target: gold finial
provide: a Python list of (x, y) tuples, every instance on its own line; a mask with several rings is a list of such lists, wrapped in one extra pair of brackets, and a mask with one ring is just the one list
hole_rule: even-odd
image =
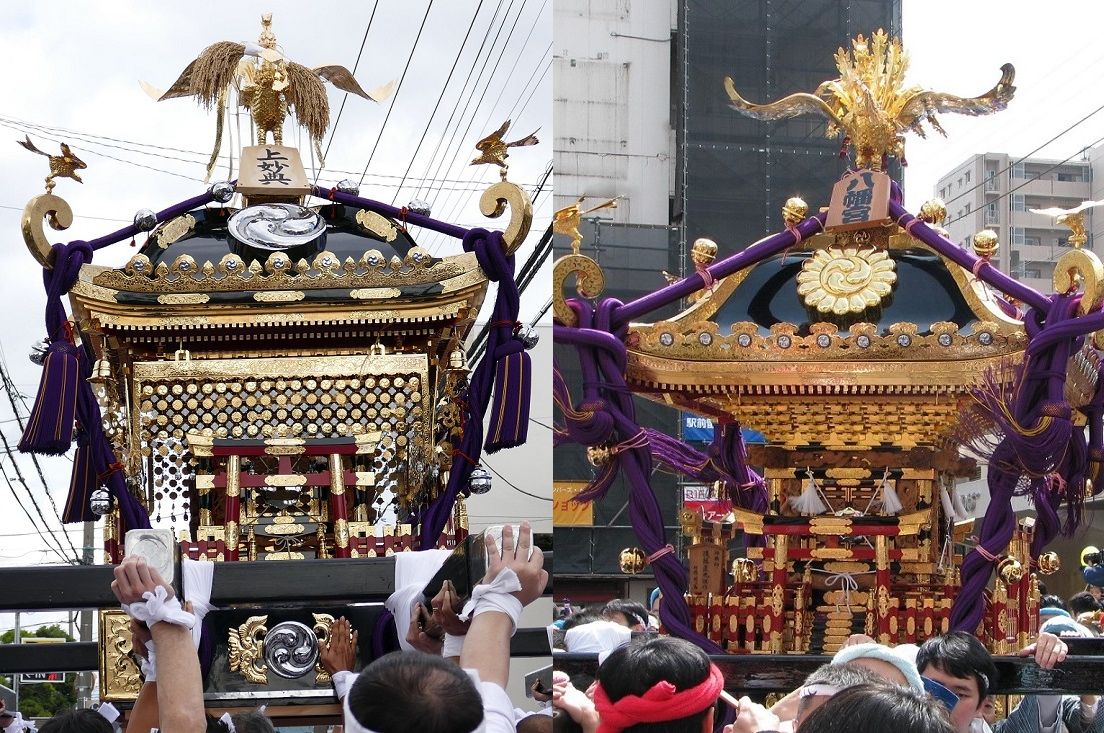
[(1029, 209), (1033, 213), (1055, 217), (1055, 223), (1067, 226), (1072, 232), (1067, 242), (1075, 249), (1080, 249), (1088, 240), (1084, 219), (1084, 212), (1104, 202), (1103, 198), (1099, 201), (1084, 201), (1076, 207), (1069, 209), (1063, 209), (1056, 207), (1050, 207), (1046, 209)]
[(940, 226), (945, 222), (947, 215), (947, 211), (945, 203), (940, 198), (934, 198), (924, 202), (921, 206), (918, 218), (928, 224), (936, 226)]
[(65, 177), (73, 179), (79, 183), (84, 183), (76, 171), (82, 169), (87, 169), (87, 165), (74, 154), (66, 143), (60, 143), (61, 155), (51, 155), (37, 148), (27, 135), (25, 141), (17, 141), (19, 145), (30, 151), (48, 158), (50, 174), (45, 178), (46, 194), (51, 194), (56, 184), (54, 180), (57, 177)]
[(470, 165), (494, 164), (500, 167), (501, 180), (506, 181), (508, 166), (504, 161), (508, 156), (508, 149), (514, 147), (535, 145), (539, 143), (536, 132), (512, 142), (505, 142), (504, 137), (511, 124), (511, 120), (506, 120), (497, 131), (491, 133), (476, 143), (476, 148), (480, 152), (480, 156), (472, 160)]
[(261, 19), (262, 30), (258, 38), (258, 44), (263, 48), (275, 50), (277, 46), (276, 36), (272, 30), (272, 20), (273, 16), (271, 12), (262, 14)]
[(611, 199), (583, 212), (581, 204), (588, 197), (584, 194), (576, 202), (555, 212), (553, 222), (553, 233), (569, 236), (572, 238), (571, 246), (574, 254), (579, 254), (583, 237), (578, 229), (583, 215), (588, 214), (604, 209), (617, 207), (618, 196)]
[(1014, 69), (1011, 64), (1002, 65), (1002, 77), (993, 88), (981, 96), (965, 98), (903, 85), (909, 59), (897, 38), (892, 39), (881, 29), (867, 39), (860, 34), (852, 42), (850, 52), (839, 47), (835, 58), (840, 75), (837, 79), (821, 84), (814, 93), (796, 93), (769, 104), (754, 104), (744, 99), (736, 92), (732, 79), (725, 77), (725, 87), (733, 108), (749, 117), (770, 121), (793, 117), (807, 113), (819, 114), (829, 120), (826, 136), (834, 138), (843, 130), (845, 146), (853, 146), (858, 167), (880, 170), (884, 156), (904, 157), (904, 131), (911, 130), (923, 136), (922, 124), (926, 121), (940, 134), (945, 134), (934, 115), (939, 112), (954, 112), (972, 115), (988, 114), (1005, 108), (1014, 94)]
[(1007, 555), (997, 563), (997, 573), (999, 577), (1003, 579), (1005, 583), (1012, 585), (1021, 579), (1025, 575), (1025, 570), (1022, 564), (1016, 559)]
[(972, 246), (976, 255), (987, 261), (996, 253), (999, 247), (998, 235), (993, 231), (987, 229), (979, 232), (974, 236)]
[(793, 227), (803, 221), (807, 215), (808, 209), (808, 204), (802, 199), (798, 197), (793, 197), (788, 199), (782, 209), (783, 222), (786, 227)]
[(711, 264), (715, 259), (718, 250), (718, 246), (713, 240), (706, 238), (699, 238), (693, 244), (691, 250), (691, 261), (698, 267), (705, 267)]
[(619, 568), (623, 573), (634, 575), (643, 571), (646, 566), (646, 556), (640, 548), (634, 547), (622, 549), (619, 555)]

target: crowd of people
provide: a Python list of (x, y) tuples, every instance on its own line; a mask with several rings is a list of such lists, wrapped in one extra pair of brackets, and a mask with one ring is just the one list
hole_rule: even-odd
[[(333, 677), (336, 695), (343, 706), (344, 733), (470, 733), (476, 730), (492, 733), (534, 733), (551, 730), (550, 715), (529, 716), (515, 709), (505, 690), (510, 672), (510, 643), (523, 608), (541, 596), (549, 580), (541, 550), (533, 544), (531, 525), (523, 521), (516, 538), (511, 527), (503, 527), (500, 548), (489, 534), (485, 538), (488, 561), (486, 574), (462, 606), (447, 584), (426, 609), (421, 603), (411, 603), (403, 650), (386, 654), (355, 673), (357, 631), (343, 618), (336, 621), (321, 651), (322, 662)], [(196, 624), (196, 610), (176, 597), (173, 587), (140, 557), (129, 557), (115, 567), (112, 590), (131, 620), (134, 650), (141, 657), (144, 683), (124, 728), (131, 733), (273, 733), (274, 727), (263, 711), (212, 718), (205, 713)], [(38, 727), (40, 733), (114, 733), (113, 717), (101, 709), (63, 712)], [(14, 716), (0, 708), (0, 726), (9, 730)]]
[[(921, 645), (885, 646), (864, 635), (853, 635), (832, 660), (809, 675), (802, 685), (768, 708), (746, 697), (737, 700), (724, 692), (724, 676), (701, 649), (686, 640), (658, 635), (654, 595), (652, 608), (622, 598), (592, 607), (573, 607), (565, 602), (556, 622), (560, 651), (598, 654), (597, 674), (556, 672), (553, 685), (554, 731), (560, 733), (709, 733), (729, 719), (723, 733), (757, 733), (765, 731), (815, 733), (1073, 733), (1104, 732), (1104, 715), (1097, 717), (1097, 696), (1028, 695), (1002, 720), (997, 720), (995, 698), (990, 692), (998, 674), (987, 648), (975, 636), (958, 631), (929, 639)], [(1069, 648), (1063, 637), (1099, 636), (1102, 616), (1099, 596), (1090, 588), (1066, 601), (1050, 594), (1041, 600), (1040, 632), (1036, 641), (1019, 652), (1046, 670), (1065, 660)]]

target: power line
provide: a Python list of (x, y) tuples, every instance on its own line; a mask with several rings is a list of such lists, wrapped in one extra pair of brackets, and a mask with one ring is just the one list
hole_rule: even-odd
[[(362, 39), (355, 63), (351, 73), (355, 76), (357, 70), (365, 47), (366, 41), (378, 7), (378, 0), (376, 0), (373, 7), (367, 26)], [(349, 96), (349, 92), (345, 92), (339, 110), (334, 123), (331, 129), (330, 134), (323, 156), (323, 161), (329, 157), (329, 152), (339, 123), (345, 106)], [(315, 184), (317, 184), (319, 176), (324, 168), (324, 163), (320, 161), (320, 165), (315, 177)]]
[[(1104, 104), (1097, 108), (1050, 139), (1030, 152), (1011, 163), (996, 174), (1001, 175), (1064, 135), (1104, 109)], [(985, 183), (987, 179), (982, 178), (974, 186), (959, 194), (945, 203), (946, 206), (955, 201), (976, 190)], [(1066, 162), (1074, 156), (1072, 155), (1063, 162)], [(1091, 147), (1091, 145), (1084, 147)]]
[(423, 130), (422, 135), (411, 156), (403, 176), (392, 200), (392, 205), (394, 205), (400, 191), (408, 176), (416, 158), (425, 140), (433, 120), (445, 95), (448, 85), (452, 78), (482, 7), (484, 0), (480, 0), (466, 33), (460, 45), (447, 78), (442, 86), (440, 95)]
[(405, 79), (424, 29), (434, 0), (430, 0), (422, 20), (412, 48), (393, 96), (391, 104), (380, 127), (379, 133), (371, 151), (360, 178), (360, 183), (362, 183), (376, 151), (392, 112), (395, 107)]
[[(1006, 192), (998, 196), (988, 203), (994, 203), (1009, 196), (1016, 191), (1061, 166), (1067, 163), (1084, 149), (1084, 147), (1069, 156), (1030, 178)], [(945, 223), (945, 227), (955, 223), (977, 212), (970, 212)], [(1104, 137), (1101, 137), (1085, 147), (1091, 147), (1099, 143), (1104, 142)]]
[(522, 489), (507, 479), (484, 459), (480, 462), (496, 476), (513, 489), (524, 495), (540, 500), (549, 502), (553, 501), (551, 497), (544, 497), (529, 492)]

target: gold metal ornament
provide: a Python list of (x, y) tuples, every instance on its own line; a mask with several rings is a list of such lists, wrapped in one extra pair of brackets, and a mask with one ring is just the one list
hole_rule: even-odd
[(510, 209), (510, 219), (503, 233), (507, 255), (513, 254), (524, 241), (530, 231), (533, 215), (532, 201), (527, 193), (520, 187), (505, 180), (491, 186), (481, 194), (479, 204), (481, 213), (488, 218), (497, 218), (501, 216), (508, 205)]
[(634, 575), (643, 571), (646, 566), (646, 556), (640, 548), (633, 547), (622, 549), (619, 554), (619, 569), (624, 573)]
[(712, 240), (705, 238), (698, 238), (693, 244), (691, 250), (691, 259), (696, 267), (705, 267), (712, 264), (716, 257), (718, 250), (718, 245)]
[(972, 246), (976, 255), (987, 261), (999, 250), (999, 240), (997, 235), (994, 231), (986, 229), (976, 233), (973, 239)]
[(808, 211), (808, 204), (802, 199), (798, 197), (791, 197), (786, 202), (782, 209), (783, 222), (786, 227), (793, 227), (798, 225), (806, 218)]
[(267, 684), (267, 667), (264, 660), (263, 649), (263, 640), (268, 631), (267, 625), (268, 615), (249, 617), (240, 627), (230, 629), (228, 635), (228, 658), (230, 670), (239, 672), (246, 681), (258, 684)]
[(850, 313), (861, 313), (868, 308), (878, 306), (892, 291), (897, 278), (894, 262), (884, 250), (828, 247), (819, 251), (802, 263), (802, 272), (798, 274), (798, 294), (804, 296), (805, 304), (821, 313), (843, 315)]
[(25, 141), (17, 141), (19, 145), (30, 151), (48, 158), (50, 174), (45, 178), (45, 191), (47, 195), (51, 194), (56, 184), (54, 178), (59, 177), (67, 177), (80, 183), (84, 183), (75, 171), (87, 168), (87, 165), (74, 154), (66, 143), (60, 143), (61, 155), (51, 155), (37, 148), (27, 135)]
[(553, 233), (571, 237), (571, 245), (574, 255), (579, 254), (583, 237), (578, 228), (582, 220), (582, 216), (604, 209), (617, 207), (617, 197), (608, 200), (583, 212), (581, 204), (588, 197), (583, 195), (576, 202), (555, 212), (553, 219)]
[(612, 455), (609, 447), (604, 445), (597, 445), (595, 446), (587, 446), (586, 451), (587, 460), (592, 466), (599, 467), (605, 466), (609, 461)]
[(1014, 584), (1024, 577), (1025, 573), (1025, 569), (1021, 563), (1014, 557), (1006, 556), (997, 563), (997, 574), (1004, 582), (1010, 585)]
[(568, 305), (563, 290), (570, 275), (576, 275), (576, 292), (584, 298), (597, 298), (604, 289), (604, 274), (598, 264), (589, 257), (579, 254), (572, 254), (561, 258), (554, 264), (553, 279), (553, 311), (555, 318), (565, 325), (574, 326), (577, 321), (575, 313)]
[(1098, 201), (1084, 201), (1077, 206), (1070, 209), (1063, 209), (1059, 207), (1050, 207), (1046, 209), (1028, 209), (1032, 213), (1055, 217), (1055, 223), (1066, 226), (1072, 231), (1068, 240), (1069, 244), (1076, 249), (1081, 248), (1088, 240), (1084, 219), (1084, 212), (1104, 202), (1104, 200)]
[(1079, 306), (1079, 312), (1084, 315), (1098, 310), (1104, 301), (1104, 266), (1094, 252), (1077, 248), (1064, 253), (1056, 264), (1053, 274), (1053, 286), (1056, 293), (1070, 293), (1082, 287), (1083, 293)]
[(947, 209), (943, 200), (939, 198), (934, 198), (926, 201), (922, 204), (917, 218), (928, 224), (936, 226), (940, 226), (946, 221), (947, 215)]
[(1049, 551), (1042, 554), (1038, 557), (1037, 564), (1040, 573), (1044, 575), (1051, 575), (1057, 572), (1061, 567), (1061, 563), (1059, 555), (1053, 551)]
[[(320, 647), (329, 640), (335, 619), (331, 614), (311, 613), (314, 620), (312, 630), (316, 636)], [(320, 658), (315, 667), (315, 682), (324, 684), (330, 682), (332, 678), (329, 673), (324, 668)]]
[(60, 231), (69, 228), (73, 222), (73, 213), (68, 203), (61, 198), (50, 193), (45, 193), (32, 198), (25, 206), (21, 222), (21, 230), (28, 249), (36, 261), (46, 269), (53, 269), (54, 253), (50, 242), (43, 229), (43, 220), (45, 220), (53, 230)]
[(755, 562), (747, 558), (737, 558), (732, 561), (731, 568), (731, 573), (735, 582), (740, 583), (744, 583), (755, 582), (758, 578), (758, 567)]
[(511, 142), (505, 142), (504, 137), (511, 124), (511, 120), (506, 120), (496, 131), (491, 133), (476, 143), (476, 148), (481, 154), (471, 161), (470, 165), (480, 165), (489, 164), (499, 166), (502, 181), (506, 181), (508, 166), (505, 161), (509, 154), (508, 152), (510, 147), (530, 146), (538, 144), (539, 140), (536, 136), (536, 131), (525, 137)]
[(892, 39), (882, 30), (877, 30), (869, 40), (860, 34), (852, 41), (850, 53), (841, 47), (835, 57), (840, 76), (819, 86), (814, 93), (796, 93), (770, 104), (753, 104), (737, 94), (731, 77), (725, 77), (725, 87), (734, 109), (749, 117), (770, 121), (789, 118), (808, 113), (818, 114), (828, 119), (827, 137), (834, 138), (842, 131), (855, 152), (858, 167), (881, 170), (883, 155), (903, 156), (904, 142), (903, 133), (910, 130), (924, 136), (923, 123), (928, 122), (938, 133), (946, 135), (934, 115), (939, 112), (952, 112), (973, 115), (984, 115), (1004, 109), (1014, 94), (1014, 69), (1011, 64), (1002, 65), (1002, 77), (993, 88), (981, 96), (965, 98), (945, 93), (926, 91), (919, 87), (904, 87), (904, 77), (908, 67), (908, 57), (897, 38)]

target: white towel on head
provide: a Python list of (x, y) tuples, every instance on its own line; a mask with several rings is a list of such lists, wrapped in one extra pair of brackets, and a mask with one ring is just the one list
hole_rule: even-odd
[(599, 620), (574, 627), (566, 631), (564, 637), (564, 644), (568, 652), (575, 653), (596, 653), (609, 652), (628, 643), (631, 638), (631, 632), (629, 628), (611, 621)]
[(395, 618), (396, 627), (401, 648), (405, 651), (411, 651), (415, 648), (406, 641), (406, 629), (409, 624), (415, 604), (421, 602), (423, 589), (441, 567), (452, 551), (443, 549), (416, 551), (395, 554), (395, 590), (384, 604)]

